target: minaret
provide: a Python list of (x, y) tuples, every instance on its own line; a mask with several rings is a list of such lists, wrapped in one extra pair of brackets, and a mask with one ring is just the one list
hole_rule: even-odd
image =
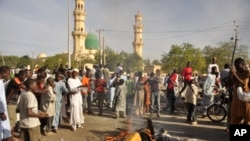
[(85, 22), (86, 12), (84, 6), (84, 0), (75, 0), (75, 9), (73, 13), (74, 17), (74, 32), (73, 30), (72, 34), (74, 41), (74, 48), (73, 55), (75, 60), (79, 60), (79, 59), (84, 52), (85, 54), (85, 40), (86, 36), (85, 27)]
[(142, 48), (144, 44), (143, 45), (142, 35), (143, 27), (142, 20), (142, 16), (139, 11), (138, 11), (136, 15), (135, 16), (134, 34), (134, 43), (133, 41), (134, 52), (138, 54), (141, 58), (142, 56)]

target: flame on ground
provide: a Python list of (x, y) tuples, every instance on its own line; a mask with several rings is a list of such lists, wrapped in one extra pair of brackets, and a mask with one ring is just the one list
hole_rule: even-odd
[(128, 130), (123, 130), (125, 131), (121, 131), (119, 135), (115, 136), (110, 136), (106, 137), (105, 141), (118, 141), (123, 139), (129, 134)]
[[(127, 129), (123, 130), (116, 136), (109, 136), (105, 138), (105, 141), (120, 141), (126, 139), (126, 137), (134, 133), (130, 133), (131, 126), (132, 126), (131, 120), (132, 119), (128, 118), (127, 123), (128, 123), (127, 125)], [(153, 129), (152, 121), (149, 119), (147, 119), (148, 128), (146, 129), (144, 129), (136, 132), (138, 133), (141, 132), (139, 133), (144, 133), (144, 135), (146, 134), (151, 141), (156, 141), (153, 138), (153, 134), (155, 134), (151, 131)], [(151, 130), (149, 129), (151, 128)]]

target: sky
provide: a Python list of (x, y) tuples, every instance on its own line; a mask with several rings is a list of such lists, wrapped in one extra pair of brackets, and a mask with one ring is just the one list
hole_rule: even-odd
[[(143, 17), (142, 21), (144, 26), (143, 33), (143, 39), (144, 43), (143, 52), (143, 59), (161, 59), (161, 55), (168, 52), (172, 45), (181, 45), (184, 43), (189, 43), (194, 45), (194, 47), (203, 49), (206, 45), (217, 46), (221, 42), (230, 42), (230, 38), (235, 36), (235, 25), (238, 25), (238, 36), (240, 39), (239, 44), (250, 46), (250, 13), (249, 15), (250, 4), (250, 0), (85, 0), (85, 7), (87, 14), (85, 27), (86, 31), (98, 35), (97, 29), (103, 29), (100, 36), (104, 38), (105, 46), (108, 46), (117, 52), (124, 51), (131, 53), (133, 52), (132, 44), (134, 37), (133, 25), (135, 24), (135, 15), (139, 10)], [(0, 0), (0, 52), (4, 55), (16, 55), (20, 56), (27, 55), (31, 57), (36, 58), (39, 53), (44, 53), (50, 56), (67, 51), (68, 49), (68, 0)], [(73, 30), (74, 23), (73, 13), (75, 0), (70, 0), (70, 32), (74, 31)], [(73, 39), (70, 33), (70, 46), (71, 52), (73, 51)]]

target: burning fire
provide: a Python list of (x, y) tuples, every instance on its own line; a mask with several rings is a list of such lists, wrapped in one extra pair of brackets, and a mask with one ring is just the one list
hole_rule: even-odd
[(109, 136), (105, 138), (105, 141), (120, 141), (126, 139), (126, 137), (131, 138), (136, 137), (136, 138), (140, 137), (138, 138), (144, 138), (142, 137), (143, 135), (145, 139), (146, 135), (149, 140), (150, 141), (156, 141), (153, 138), (154, 132), (152, 123), (151, 119), (147, 119), (147, 123), (148, 125), (146, 129), (136, 131), (136, 132), (129, 133), (131, 132), (129, 132), (131, 128), (131, 120), (129, 117), (127, 123), (127, 129), (126, 129), (122, 131), (116, 136)]
[(123, 130), (125, 131), (121, 131), (119, 135), (115, 136), (110, 136), (106, 137), (105, 141), (119, 141), (125, 138), (129, 133), (127, 130)]

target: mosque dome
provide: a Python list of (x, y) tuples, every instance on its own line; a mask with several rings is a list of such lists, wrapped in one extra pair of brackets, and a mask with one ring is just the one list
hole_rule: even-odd
[(99, 48), (99, 41), (96, 35), (92, 34), (93, 33), (88, 33), (85, 40), (85, 49), (94, 50), (98, 50)]
[(38, 53), (37, 59), (43, 59), (47, 57), (48, 56), (44, 53), (40, 53), (39, 55)]

